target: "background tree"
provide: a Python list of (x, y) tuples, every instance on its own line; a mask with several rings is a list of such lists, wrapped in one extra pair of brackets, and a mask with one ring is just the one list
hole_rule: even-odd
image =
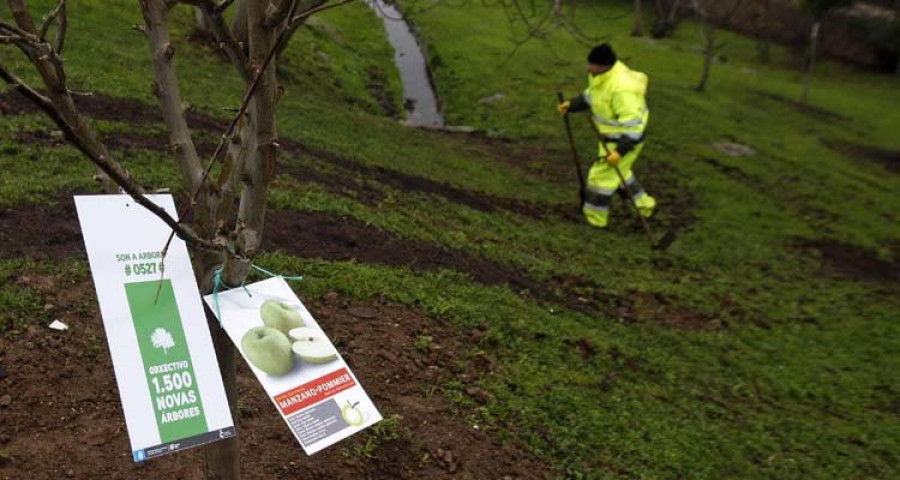
[(812, 22), (810, 27), (809, 40), (806, 60), (804, 63), (804, 86), (801, 101), (806, 104), (807, 101), (816, 59), (820, 34), (822, 20), (827, 14), (835, 9), (852, 4), (852, 0), (803, 0), (802, 5), (803, 9), (812, 17)]
[(681, 0), (654, 0), (653, 21), (651, 27), (651, 34), (653, 38), (666, 38), (671, 36), (675, 31), (680, 20), (680, 10), (683, 5)]
[(632, 36), (639, 37), (643, 36), (643, 29), (644, 31), (643, 23), (642, 0), (634, 0), (634, 20), (632, 32)]
[(770, 4), (771, 0), (759, 0), (754, 4), (755, 10), (753, 16), (753, 28), (755, 32), (756, 38), (757, 62), (764, 64), (768, 64), (771, 60), (772, 30), (771, 21), (772, 23)]
[(701, 78), (694, 90), (704, 93), (711, 73), (711, 66), (718, 52), (725, 44), (717, 43), (717, 32), (720, 26), (727, 24), (731, 17), (735, 14), (742, 4), (744, 0), (692, 0), (692, 7), (702, 22), (703, 48), (702, 52), (704, 57)]
[[(54, 121), (68, 140), (98, 167), (97, 179), (106, 192), (124, 191), (170, 226), (192, 248), (195, 271), (202, 292), (212, 292), (215, 272), (221, 270), (221, 279), (227, 287), (242, 285), (261, 246), (269, 187), (274, 175), (278, 152), (275, 114), (278, 88), (275, 76), (277, 53), (286, 46), (291, 36), (312, 14), (351, 1), (303, 0), (241, 0), (234, 9), (232, 28), (224, 17), (235, 2), (228, 0), (138, 0), (145, 24), (135, 27), (145, 34), (153, 64), (153, 92), (158, 100), (173, 155), (185, 191), (189, 193), (190, 203), (177, 220), (146, 198), (140, 183), (116, 160), (78, 110), (68, 85), (62, 53), (67, 32), (66, 0), (60, 0), (38, 25), (24, 0), (7, 0), (14, 20), (0, 19), (0, 43), (14, 45), (24, 54), (38, 74), (44, 87), (40, 90), (28, 84), (0, 62), (0, 77), (36, 105)], [(176, 53), (170, 37), (168, 13), (180, 4), (195, 8), (244, 83), (242, 102), (209, 161), (204, 166), (188, 128), (173, 57)], [(236, 479), (240, 477), (238, 439), (234, 438), (215, 443), (205, 448), (207, 479)], [(235, 391), (235, 352), (232, 344), (215, 319), (207, 315), (233, 418), (237, 419)], [(219, 168), (216, 179), (210, 174), (215, 166)]]

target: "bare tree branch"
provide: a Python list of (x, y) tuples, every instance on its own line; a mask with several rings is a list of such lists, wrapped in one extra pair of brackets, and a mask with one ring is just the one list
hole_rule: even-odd
[(117, 162), (98, 148), (98, 144), (74, 129), (49, 98), (43, 95), (16, 76), (0, 62), (0, 77), (15, 90), (30, 100), (48, 115), (63, 132), (66, 138), (98, 167), (112, 179), (138, 203), (163, 220), (166, 224), (175, 229), (179, 237), (197, 247), (221, 250), (219, 246), (200, 238), (188, 227), (181, 225), (163, 209), (145, 197), (143, 188), (133, 180), (125, 169)]
[[(315, 14), (350, 3), (355, 0), (341, 0), (334, 3), (319, 6), (311, 8), (293, 16), (291, 18), (285, 27), (291, 34), (296, 28), (295, 24), (301, 24), (306, 21), (309, 17)], [(289, 38), (282, 38), (281, 41), (285, 41)], [(286, 36), (289, 37), (290, 33)]]
[(68, 28), (67, 7), (65, 0), (61, 0), (59, 10), (57, 16), (57, 28), (54, 39), (53, 47), (57, 54), (61, 54), (65, 45), (65, 42)]
[(207, 21), (209, 28), (216, 40), (219, 47), (223, 49), (238, 72), (244, 80), (249, 82), (252, 78), (245, 52), (229, 28), (223, 16), (224, 9), (219, 10), (223, 5), (217, 5), (214, 0), (183, 0), (181, 2), (197, 7), (202, 13)]
[(215, 10), (217, 14), (221, 14), (223, 13), (233, 4), (234, 0), (223, 0), (220, 4), (215, 7)]
[(272, 0), (266, 10), (264, 25), (269, 28), (278, 26), (280, 24), (293, 13), (300, 0)]
[(163, 209), (145, 197), (143, 189), (112, 156), (96, 134), (85, 122), (74, 103), (66, 82), (61, 60), (52, 45), (38, 37), (33, 21), (23, 0), (8, 0), (19, 27), (14, 27), (5, 22), (0, 22), (0, 29), (15, 37), (14, 42), (26, 56), (40, 74), (47, 89), (47, 95), (42, 94), (15, 75), (4, 65), (0, 64), (0, 77), (45, 112), (62, 131), (67, 139), (97, 166), (105, 190), (112, 193), (122, 190), (132, 196), (137, 203), (143, 206), (175, 230), (179, 237), (197, 247), (219, 250), (223, 248), (199, 237), (190, 228), (180, 224)]
[(173, 59), (175, 51), (170, 39), (167, 20), (168, 8), (165, 0), (140, 0), (141, 5), (149, 38), (149, 45), (154, 67), (154, 93), (159, 100), (163, 118), (169, 134), (169, 141), (175, 155), (176, 162), (180, 170), (185, 184), (193, 192), (201, 188), (202, 170), (200, 161), (186, 121)]
[(58, 0), (57, 6), (45, 17), (41, 28), (39, 37), (42, 41), (46, 39), (47, 34), (54, 21), (62, 10), (65, 8), (65, 0)]

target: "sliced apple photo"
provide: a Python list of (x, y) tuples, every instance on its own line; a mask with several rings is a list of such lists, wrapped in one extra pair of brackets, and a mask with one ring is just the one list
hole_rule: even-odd
[(292, 342), (292, 350), (297, 357), (309, 363), (316, 364), (322, 364), (330, 362), (337, 359), (338, 355), (336, 350), (331, 343), (321, 332), (316, 329), (308, 327), (301, 327), (290, 330), (289, 335)]
[(250, 329), (242, 336), (241, 345), (245, 358), (255, 367), (270, 375), (276, 376), (283, 375), (291, 371), (294, 365), (291, 343), (287, 336), (275, 328), (262, 326)]
[(348, 400), (341, 410), (341, 416), (346, 423), (351, 426), (359, 426), (363, 424), (365, 420), (363, 411), (359, 407), (359, 402), (352, 403)]
[(265, 326), (277, 329), (285, 335), (288, 335), (289, 331), (296, 328), (305, 326), (305, 322), (299, 312), (298, 312), (288, 305), (279, 301), (270, 299), (263, 302), (260, 308), (260, 314)]

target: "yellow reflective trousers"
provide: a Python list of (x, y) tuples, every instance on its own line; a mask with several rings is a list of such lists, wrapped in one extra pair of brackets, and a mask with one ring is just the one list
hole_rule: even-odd
[[(583, 213), (590, 224), (596, 227), (604, 228), (608, 225), (609, 209), (613, 195), (617, 193), (628, 201), (634, 200), (642, 216), (649, 218), (652, 214), (657, 202), (653, 197), (646, 193), (631, 169), (644, 148), (642, 142), (621, 159), (618, 167), (628, 186), (633, 199), (628, 199), (621, 181), (614, 168), (604, 160), (605, 153), (601, 147), (600, 158), (594, 163), (589, 172), (587, 181), (585, 199), (583, 206)], [(610, 142), (606, 144), (608, 151), (616, 150), (616, 142)]]

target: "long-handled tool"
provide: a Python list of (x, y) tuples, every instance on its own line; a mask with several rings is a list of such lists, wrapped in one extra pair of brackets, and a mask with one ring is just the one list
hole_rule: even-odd
[[(569, 118), (567, 115), (563, 115), (573, 160), (576, 170), (579, 183), (579, 207), (580, 209), (585, 200), (585, 182), (575, 144)], [(557, 95), (559, 103), (564, 103), (564, 98), (562, 92), (557, 92)]]
[[(636, 214), (640, 221), (653, 249), (662, 250), (666, 250), (674, 242), (676, 234), (673, 230), (668, 230), (658, 242), (654, 241), (654, 236), (646, 218), (642, 215), (630, 188), (627, 183), (618, 166), (610, 163), (609, 164), (617, 174), (624, 189), (630, 200)], [(606, 146), (607, 139), (600, 131), (593, 119), (587, 114), (587, 118), (597, 137), (606, 158), (610, 153)]]

